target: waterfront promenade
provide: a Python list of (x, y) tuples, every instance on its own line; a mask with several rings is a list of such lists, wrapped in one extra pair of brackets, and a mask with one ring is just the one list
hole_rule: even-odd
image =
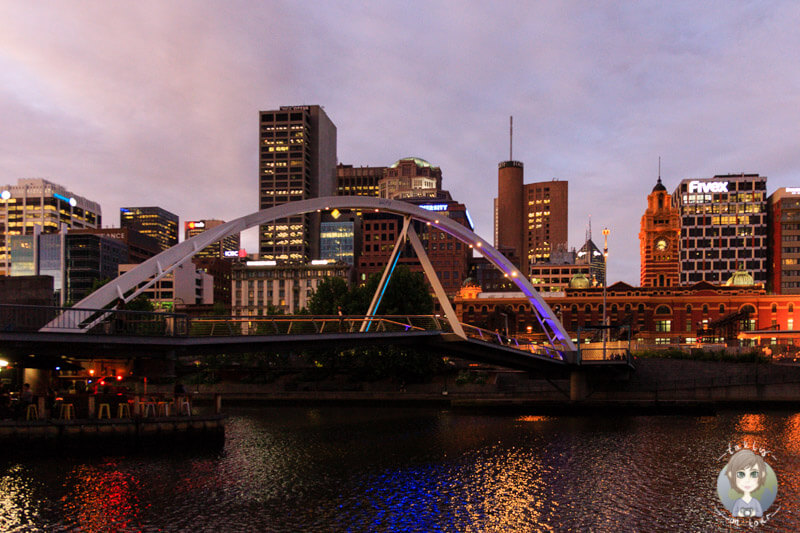
[(211, 401), (198, 408), (193, 408), (188, 400), (183, 398), (150, 397), (134, 396), (128, 399), (123, 395), (116, 396), (83, 394), (65, 398), (71, 402), (58, 401), (51, 409), (44, 408), (45, 398), (39, 397), (30, 405), (16, 411), (16, 418), (0, 419), (0, 445), (22, 452), (44, 448), (54, 448), (74, 450), (115, 450), (124, 451), (166, 442), (173, 444), (221, 444), (224, 440), (225, 415), (221, 411), (221, 395), (212, 395)]
[(588, 396), (582, 401), (569, 401), (569, 380), (547, 380), (522, 372), (483, 369), (462, 371), (456, 376), (438, 376), (428, 383), (410, 384), (388, 380), (373, 382), (353, 382), (343, 375), (316, 381), (302, 381), (295, 375), (286, 375), (271, 382), (261, 384), (224, 381), (214, 384), (192, 385), (188, 393), (198, 401), (210, 401), (217, 393), (225, 404), (259, 402), (280, 404), (309, 403), (415, 404), (423, 403), (447, 406), (531, 406), (556, 406), (578, 410), (606, 405), (635, 408), (681, 406), (800, 405), (800, 365), (773, 363), (742, 363), (665, 359), (640, 359), (628, 379), (598, 379), (588, 382)]

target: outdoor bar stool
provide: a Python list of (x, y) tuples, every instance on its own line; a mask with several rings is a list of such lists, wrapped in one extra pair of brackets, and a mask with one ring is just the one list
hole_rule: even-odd
[(170, 409), (171, 405), (170, 402), (158, 402), (157, 405), (157, 412), (159, 416), (170, 416)]
[(178, 414), (182, 415), (184, 414), (188, 416), (191, 416), (191, 406), (189, 401), (188, 398), (182, 398), (180, 401), (179, 408), (179, 412)]
[(60, 409), (59, 418), (63, 420), (74, 419), (74, 407), (72, 403), (61, 403)]
[(29, 420), (37, 420), (39, 419), (37, 406), (34, 404), (30, 404), (27, 408), (26, 419)]
[(126, 401), (126, 403), (122, 403), (118, 404), (117, 414), (117, 418), (131, 418), (131, 414), (129, 405)]
[(110, 410), (110, 404), (106, 403), (101, 403), (99, 406), (98, 415), (98, 419), (100, 419), (104, 418), (103, 414), (105, 413), (105, 418), (111, 419)]
[(153, 417), (157, 416), (156, 409), (156, 404), (153, 402), (144, 402), (141, 404), (142, 410), (142, 416), (146, 418), (147, 417)]

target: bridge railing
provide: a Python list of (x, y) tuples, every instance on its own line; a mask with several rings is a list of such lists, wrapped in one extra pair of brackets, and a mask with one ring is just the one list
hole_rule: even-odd
[(194, 317), (189, 321), (188, 336), (270, 335), (334, 334), (339, 333), (359, 333), (366, 323), (366, 332), (391, 332), (432, 330), (439, 331), (451, 331), (450, 325), (439, 317), (427, 315), (371, 316), (363, 315), (327, 316), (281, 315), (271, 315), (267, 316), (223, 317)]
[(92, 334), (146, 336), (181, 336), (186, 334), (188, 321), (187, 316), (182, 314), (112, 309), (82, 309), (59, 307), (5, 304), (0, 304), (0, 330), (8, 332), (35, 332), (48, 325), (48, 331), (59, 332), (83, 332)]
[(491, 331), (479, 327), (466, 324), (461, 324), (467, 337), (513, 348), (534, 354), (559, 360), (563, 360), (562, 353), (550, 345), (538, 344), (534, 342), (505, 335), (497, 331)]

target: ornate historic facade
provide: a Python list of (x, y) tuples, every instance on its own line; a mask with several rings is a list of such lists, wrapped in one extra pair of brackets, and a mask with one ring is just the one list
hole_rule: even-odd
[[(737, 344), (737, 334), (743, 331), (764, 330), (782, 332), (800, 329), (800, 296), (767, 294), (763, 287), (753, 285), (751, 276), (749, 286), (731, 285), (723, 286), (700, 282), (691, 286), (669, 287), (633, 287), (620, 281), (607, 288), (606, 301), (609, 323), (613, 326), (629, 326), (634, 345), (682, 345), (706, 342)], [(507, 324), (509, 336), (536, 335), (538, 325), (527, 300), (521, 293), (481, 293), (471, 286), (461, 290), (454, 302), (454, 307), (462, 322), (493, 330), (503, 330)], [(603, 291), (601, 287), (566, 288), (560, 293), (542, 294), (545, 299), (574, 340), (580, 329), (601, 325), (603, 315)], [(761, 338), (770, 338), (767, 333)]]
[(679, 212), (672, 204), (672, 198), (663, 185), (660, 177), (647, 199), (647, 208), (641, 220), (639, 237), (640, 241), (640, 255), (641, 259), (640, 282), (642, 287), (670, 287), (679, 285), (679, 254), (680, 220)]

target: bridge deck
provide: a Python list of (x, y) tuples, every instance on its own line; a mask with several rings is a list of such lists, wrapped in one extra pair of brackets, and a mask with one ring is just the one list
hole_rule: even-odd
[[(434, 315), (404, 316), (295, 316), (190, 318), (185, 315), (108, 310), (77, 310), (65, 313), (63, 309), (0, 305), (0, 341), (8, 352), (80, 358), (98, 357), (115, 358), (145, 357), (158, 358), (226, 352), (248, 352), (364, 346), (390, 343), (425, 347), (449, 356), (521, 370), (563, 373), (567, 368), (581, 363), (575, 354), (468, 325), (462, 325), (467, 338), (455, 334), (445, 318)], [(602, 361), (602, 366), (629, 365), (629, 357), (622, 361)], [(56, 327), (52, 326), (53, 314), (62, 317)]]

